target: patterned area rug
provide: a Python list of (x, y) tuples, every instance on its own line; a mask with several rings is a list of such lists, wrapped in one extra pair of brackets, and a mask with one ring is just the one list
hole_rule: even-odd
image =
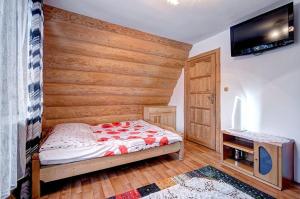
[(161, 180), (155, 183), (147, 185), (131, 191), (118, 195), (108, 198), (111, 199), (137, 199), (141, 198), (150, 199), (171, 199), (175, 198), (182, 199), (186, 198), (195, 199), (207, 198), (214, 199), (225, 199), (229, 198), (240, 199), (249, 199), (253, 198), (260, 199), (273, 199), (273, 197), (243, 182), (211, 166), (207, 166), (202, 168), (177, 176)]

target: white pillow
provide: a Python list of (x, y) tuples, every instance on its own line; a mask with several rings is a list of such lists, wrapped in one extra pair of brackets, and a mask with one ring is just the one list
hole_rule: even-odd
[(55, 126), (50, 135), (47, 139), (42, 145), (40, 149), (40, 151), (59, 149), (68, 148), (75, 148), (96, 145), (97, 143), (90, 125), (81, 123), (63, 123), (65, 124), (60, 124)]
[(67, 131), (72, 131), (73, 133), (76, 132), (89, 133), (91, 131), (90, 126), (90, 125), (83, 123), (61, 123), (63, 124), (59, 124), (54, 127), (53, 131), (57, 132), (58, 133), (65, 133)]

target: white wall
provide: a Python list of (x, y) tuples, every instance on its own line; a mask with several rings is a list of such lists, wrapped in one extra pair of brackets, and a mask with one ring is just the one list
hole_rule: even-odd
[(182, 70), (182, 72), (180, 76), (174, 89), (173, 94), (170, 100), (169, 105), (172, 106), (176, 106), (176, 114), (177, 112), (176, 119), (176, 130), (180, 132), (184, 132), (184, 70)]
[[(198, 54), (204, 52), (218, 48), (221, 48), (221, 125), (222, 129), (230, 128), (234, 100), (235, 96), (245, 97), (247, 106), (247, 116), (245, 120), (245, 126), (248, 130), (292, 138), (296, 141), (295, 158), (295, 180), (300, 182), (300, 42), (298, 41), (300, 37), (300, 0), (294, 0), (296, 14), (295, 18), (296, 22), (296, 43), (291, 45), (266, 52), (259, 56), (250, 55), (234, 58), (230, 56), (230, 34), (229, 29), (194, 45), (190, 53), (190, 57)], [(183, 89), (183, 77), (181, 77), (174, 91), (170, 104), (178, 106), (177, 118), (178, 122), (177, 127), (181, 130), (184, 125), (183, 114), (184, 116), (183, 105), (184, 94)], [(225, 86), (229, 86), (229, 91), (224, 93), (223, 89)]]

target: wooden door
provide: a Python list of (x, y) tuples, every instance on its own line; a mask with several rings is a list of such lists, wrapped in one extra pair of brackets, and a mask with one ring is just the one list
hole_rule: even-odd
[(279, 175), (278, 177), (280, 167), (278, 159), (279, 152), (279, 148), (278, 146), (265, 143), (261, 143), (255, 142), (254, 145), (254, 175), (259, 178), (272, 184), (277, 185), (279, 184)]
[[(185, 126), (186, 138), (191, 141), (199, 143), (212, 149), (216, 149), (216, 143), (219, 142), (219, 136), (220, 135), (216, 136), (217, 122), (217, 99), (216, 95), (219, 95), (219, 89), (217, 89), (219, 85), (219, 63), (219, 50), (211, 51), (210, 52), (199, 55), (188, 60), (185, 69)], [(219, 143), (217, 147), (219, 149)]]

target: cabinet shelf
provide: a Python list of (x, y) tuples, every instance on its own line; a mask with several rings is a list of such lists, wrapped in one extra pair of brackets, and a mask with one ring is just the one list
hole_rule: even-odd
[(250, 175), (253, 175), (254, 173), (254, 169), (252, 164), (248, 161), (243, 160), (239, 161), (237, 161), (233, 159), (232, 159), (229, 158), (224, 160), (224, 163), (231, 167), (235, 168), (239, 168), (238, 169), (243, 171)]
[(235, 140), (233, 141), (225, 141), (224, 140), (223, 145), (233, 148), (238, 149), (245, 152), (252, 154), (254, 154), (254, 150), (253, 147), (250, 146), (252, 145), (246, 142)]

